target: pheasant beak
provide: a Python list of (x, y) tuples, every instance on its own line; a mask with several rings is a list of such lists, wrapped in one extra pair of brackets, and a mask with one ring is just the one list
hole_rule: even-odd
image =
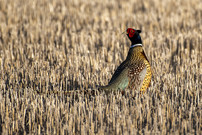
[(127, 30), (122, 33), (123, 34), (128, 34)]

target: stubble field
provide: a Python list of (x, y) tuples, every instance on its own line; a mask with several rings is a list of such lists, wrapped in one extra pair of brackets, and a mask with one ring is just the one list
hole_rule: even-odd
[[(0, 0), (0, 134), (120, 134), (200, 134), (202, 127), (202, 113), (201, 109), (202, 85), (202, 23), (202, 2), (199, 0), (146, 0), (142, 1), (134, 0), (101, 0), (90, 1), (82, 0), (32, 0)], [(130, 42), (125, 34), (121, 34), (129, 27), (143, 30), (141, 34), (145, 52), (152, 66), (153, 74), (151, 85), (147, 91), (142, 96), (137, 90), (135, 98), (131, 98), (119, 93), (107, 95), (103, 92), (90, 92), (96, 89), (96, 85), (106, 85), (111, 77), (115, 69), (126, 57), (130, 46)], [(71, 94), (66, 91), (76, 91)]]

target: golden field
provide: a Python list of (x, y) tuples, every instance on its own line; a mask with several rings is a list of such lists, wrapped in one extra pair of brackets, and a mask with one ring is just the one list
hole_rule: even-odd
[[(81, 0), (0, 0), (0, 134), (104, 134), (197, 134), (201, 134), (202, 124), (202, 43), (201, 45), (202, 37), (202, 2), (199, 0), (146, 0), (142, 1), (134, 0), (93, 0), (91, 1)], [(134, 98), (119, 93), (107, 95), (103, 92), (90, 92), (100, 85), (106, 85), (117, 67), (126, 57), (130, 46), (130, 42), (126, 35), (122, 34), (129, 27), (143, 30), (141, 35), (144, 45), (144, 50), (152, 66), (153, 75), (151, 85), (147, 91), (142, 95), (137, 91)], [(75, 91), (70, 93), (67, 91)]]

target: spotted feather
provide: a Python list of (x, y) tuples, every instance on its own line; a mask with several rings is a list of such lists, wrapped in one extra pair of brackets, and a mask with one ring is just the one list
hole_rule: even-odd
[(130, 67), (128, 71), (129, 83), (128, 87), (129, 89), (133, 89), (137, 90), (140, 86), (142, 81), (142, 78), (139, 76), (141, 76), (141, 72), (145, 67), (145, 66), (144, 62), (143, 62), (139, 61), (141, 62), (131, 64), (129, 67)]

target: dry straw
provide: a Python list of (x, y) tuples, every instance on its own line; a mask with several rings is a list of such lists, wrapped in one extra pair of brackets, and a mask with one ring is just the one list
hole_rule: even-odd
[[(201, 107), (202, 87), (201, 83), (202, 77), (202, 62), (201, 33), (202, 29), (201, 20), (201, 14), (202, 8), (200, 0), (167, 0), (163, 1), (155, 0), (147, 0), (143, 1), (133, 0), (126, 1), (118, 0), (101, 0), (90, 1), (78, 0), (42, 0), (27, 1), (23, 0), (0, 0), (0, 134), (7, 134), (109, 134), (201, 134)], [(78, 90), (83, 91), (89, 89), (96, 89), (96, 85), (106, 85), (115, 69), (125, 58), (129, 49), (130, 43), (126, 36), (121, 34), (126, 27), (132, 27), (143, 30), (141, 34), (143, 41), (145, 51), (152, 65), (154, 74), (152, 80), (151, 85), (147, 92), (143, 95), (138, 94), (132, 99), (118, 93), (107, 96), (103, 93), (90, 93), (78, 92), (66, 95), (65, 92), (72, 90)]]

